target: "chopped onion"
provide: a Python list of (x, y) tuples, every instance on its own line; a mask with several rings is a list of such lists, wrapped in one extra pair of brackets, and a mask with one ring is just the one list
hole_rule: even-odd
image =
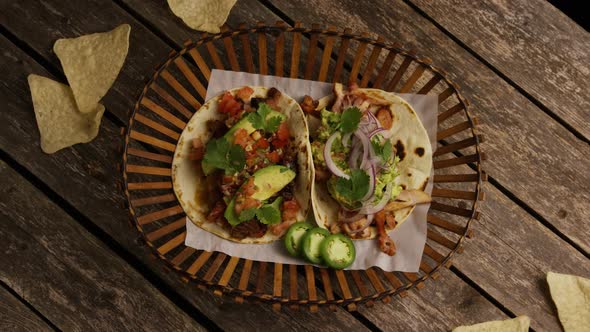
[(363, 150), (362, 153), (362, 161), (360, 166), (361, 170), (365, 168), (368, 162), (368, 157), (370, 145), (369, 139), (365, 134), (358, 130), (353, 134), (361, 141)]
[(393, 183), (389, 183), (386, 188), (386, 190), (381, 200), (375, 205), (368, 204), (362, 207), (359, 211), (359, 213), (368, 214), (374, 214), (382, 210), (389, 201), (390, 200), (394, 184)]
[(334, 141), (341, 134), (338, 132), (336, 132), (330, 136), (327, 141), (325, 145), (323, 153), (327, 168), (335, 175), (349, 180), (350, 176), (345, 173), (340, 169), (337, 166), (334, 162), (331, 155), (332, 145)]

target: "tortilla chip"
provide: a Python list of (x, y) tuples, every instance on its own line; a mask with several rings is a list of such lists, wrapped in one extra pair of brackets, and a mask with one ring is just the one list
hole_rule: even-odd
[(122, 67), (128, 52), (130, 28), (129, 24), (124, 24), (111, 31), (92, 34), (70, 39), (58, 39), (54, 45), (54, 50), (60, 61), (76, 101), (79, 111), (83, 113), (94, 112), (100, 99), (105, 95), (114, 82)]
[(559, 318), (563, 327), (566, 332), (590, 331), (590, 279), (569, 275), (550, 272), (547, 275), (547, 281), (549, 285), (551, 296), (557, 308)]
[(518, 316), (517, 318), (500, 321), (493, 321), (481, 323), (469, 326), (459, 326), (452, 330), (452, 332), (529, 332), (530, 318), (527, 316)]
[(101, 119), (105, 109), (103, 105), (97, 104), (94, 111), (86, 114), (78, 112), (72, 91), (68, 86), (44, 77), (32, 74), (28, 76), (28, 80), (31, 92), (35, 114), (41, 138), (41, 147), (44, 152), (50, 154), (69, 146), (79, 143), (85, 143), (90, 141), (96, 137), (98, 133)]
[(169, 6), (174, 14), (180, 18), (190, 27), (196, 30), (209, 32), (210, 33), (220, 33), (220, 28), (219, 27), (223, 25), (227, 18), (232, 7), (233, 7), (237, 0), (168, 0)]

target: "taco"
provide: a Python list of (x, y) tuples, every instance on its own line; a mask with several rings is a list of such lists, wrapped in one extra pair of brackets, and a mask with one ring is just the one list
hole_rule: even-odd
[(354, 239), (379, 238), (379, 246), (382, 251), (392, 256), (395, 252), (395, 245), (387, 233), (408, 218), (416, 204), (430, 202), (430, 196), (424, 192), (431, 172), (432, 162), (432, 151), (427, 132), (412, 107), (400, 97), (378, 89), (362, 89), (354, 85), (346, 89), (340, 84), (334, 84), (334, 94), (316, 101), (306, 96), (301, 104), (302, 108), (307, 114), (310, 131), (315, 179), (312, 189), (312, 203), (317, 224), (335, 233), (343, 233)]
[(195, 225), (222, 238), (242, 243), (267, 243), (279, 239), (292, 223), (305, 219), (310, 205), (310, 195), (313, 172), (311, 164), (311, 151), (305, 117), (297, 102), (274, 88), (256, 87), (244, 87), (227, 91), (207, 101), (191, 119), (182, 133), (174, 155), (172, 169), (173, 185), (176, 196), (187, 215)]

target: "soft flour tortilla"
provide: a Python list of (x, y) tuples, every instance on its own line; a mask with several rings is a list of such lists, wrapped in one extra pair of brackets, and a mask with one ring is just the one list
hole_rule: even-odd
[(79, 143), (86, 143), (92, 140), (97, 136), (102, 116), (105, 110), (104, 106), (100, 104), (96, 104), (93, 112), (83, 114), (78, 111), (71, 88), (65, 85), (45, 77), (31, 74), (28, 78), (37, 123), (40, 133), (41, 148), (46, 153), (50, 154), (69, 146)]
[(493, 321), (481, 323), (469, 326), (460, 326), (452, 330), (452, 332), (528, 332), (530, 324), (530, 318), (527, 316), (518, 316), (517, 318), (500, 321)]
[[(232, 238), (227, 230), (215, 223), (207, 222), (206, 218), (212, 207), (200, 197), (205, 197), (203, 191), (205, 187), (205, 177), (197, 163), (188, 159), (192, 139), (199, 137), (205, 146), (213, 134), (208, 130), (206, 124), (208, 120), (218, 120), (223, 118), (223, 114), (217, 111), (218, 103), (222, 96), (216, 96), (205, 103), (191, 119), (185, 128), (179, 140), (174, 156), (172, 167), (173, 188), (180, 203), (187, 215), (194, 224), (207, 231), (234, 242), (259, 244), (272, 242), (280, 238), (268, 231), (266, 235), (260, 238), (250, 238), (240, 239)], [(296, 101), (282, 93), (279, 106), (287, 118), (287, 122), (293, 144), (298, 148), (297, 156), (298, 166), (297, 175), (295, 181), (294, 195), (300, 206), (297, 220), (305, 220), (310, 204), (310, 194), (313, 175), (312, 159), (307, 126), (303, 112)], [(254, 91), (253, 97), (266, 97), (268, 88), (262, 87), (251, 87)], [(229, 90), (234, 95), (240, 88)]]
[(168, 0), (168, 4), (173, 13), (180, 18), (190, 27), (196, 30), (209, 32), (212, 33), (220, 33), (220, 26), (222, 26), (226, 20), (232, 7), (233, 7), (237, 0)]
[(549, 285), (551, 296), (557, 308), (559, 319), (563, 327), (566, 332), (590, 331), (590, 279), (569, 275), (550, 272), (547, 275), (547, 281)]
[[(366, 96), (391, 102), (390, 108), (393, 118), (393, 125), (390, 131), (390, 139), (400, 158), (398, 165), (399, 175), (396, 179), (396, 183), (408, 190), (416, 189), (424, 191), (430, 175), (432, 166), (432, 150), (427, 132), (414, 110), (405, 100), (393, 94), (377, 89), (359, 89), (358, 91)], [(317, 224), (321, 227), (328, 228), (333, 223), (337, 221), (340, 204), (330, 196), (325, 182), (319, 183), (312, 183), (312, 203)], [(398, 225), (405, 221), (416, 206), (412, 206), (395, 211), (394, 215)], [(370, 226), (371, 234), (370, 239), (377, 236), (376, 227)], [(391, 229), (387, 224), (386, 226), (387, 231)]]
[(123, 24), (111, 31), (86, 35), (75, 38), (57, 40), (54, 45), (54, 50), (60, 61), (76, 101), (79, 111), (83, 113), (93, 112), (96, 108), (99, 101), (107, 92), (114, 82), (122, 67), (128, 52), (130, 28), (129, 24)]

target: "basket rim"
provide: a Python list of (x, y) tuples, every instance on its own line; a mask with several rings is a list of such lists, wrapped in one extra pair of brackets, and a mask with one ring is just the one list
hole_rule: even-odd
[[(298, 21), (294, 26), (287, 26), (278, 21), (276, 25), (262, 25), (247, 27), (242, 24), (237, 28), (222, 31), (216, 34), (203, 33), (197, 41), (189, 40), (184, 43), (184, 47), (180, 50), (172, 50), (164, 60), (156, 66), (153, 74), (146, 80), (133, 108), (129, 113), (129, 121), (124, 134), (123, 162), (121, 169), (123, 180), (123, 186), (131, 222), (140, 234), (141, 238), (150, 249), (153, 255), (165, 262), (164, 266), (178, 273), (183, 280), (194, 282), (200, 287), (208, 288), (232, 296), (290, 305), (339, 305), (360, 304), (398, 294), (416, 287), (427, 279), (432, 277), (444, 267), (448, 267), (453, 256), (458, 252), (471, 230), (473, 222), (479, 218), (478, 206), (482, 196), (482, 187), (484, 179), (482, 164), (483, 159), (480, 144), (480, 136), (476, 131), (477, 124), (470, 113), (468, 100), (460, 93), (459, 86), (447, 77), (446, 71), (432, 64), (432, 59), (418, 56), (416, 50), (403, 48), (401, 44), (395, 42), (391, 43), (380, 37), (373, 38), (365, 34), (353, 33), (350, 29), (338, 30), (334, 26), (330, 26), (326, 29), (322, 29), (315, 23), (312, 28), (303, 27)], [(365, 296), (327, 300), (291, 299), (285, 294), (278, 296), (239, 289), (228, 285), (220, 285), (212, 281), (207, 281), (180, 268), (159, 252), (153, 242), (149, 240), (137, 219), (137, 215), (132, 203), (127, 172), (129, 143), (131, 139), (130, 134), (133, 127), (135, 116), (140, 111), (140, 102), (146, 95), (150, 87), (160, 75), (171, 63), (191, 50), (203, 44), (224, 38), (247, 34), (270, 33), (291, 33), (316, 34), (354, 40), (376, 46), (389, 50), (410, 58), (430, 70), (449, 86), (453, 91), (451, 95), (455, 95), (462, 106), (464, 114), (470, 126), (471, 135), (475, 140), (474, 148), (478, 157), (475, 163), (476, 167), (475, 195), (471, 209), (471, 213), (465, 224), (464, 231), (456, 241), (455, 246), (430, 272), (426, 272), (415, 280), (405, 283), (401, 287), (387, 289), (383, 292), (378, 292)], [(332, 269), (314, 267), (318, 269)]]

